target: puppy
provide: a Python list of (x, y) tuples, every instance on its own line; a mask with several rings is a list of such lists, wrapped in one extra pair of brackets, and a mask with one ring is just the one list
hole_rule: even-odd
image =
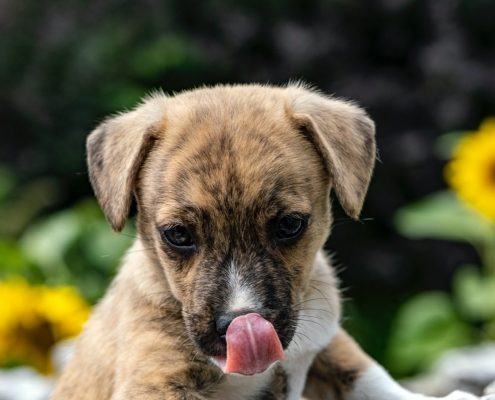
[[(133, 197), (137, 204), (137, 236), (108, 292), (94, 312), (78, 342), (75, 355), (60, 378), (53, 395), (54, 400), (87, 400), (286, 399), (346, 399), (406, 400), (424, 398), (400, 388), (339, 326), (340, 308), (338, 284), (333, 271), (321, 250), (331, 227), (330, 193), (333, 189), (346, 212), (355, 219), (359, 215), (375, 162), (374, 124), (364, 111), (353, 104), (328, 97), (298, 84), (282, 88), (258, 85), (219, 86), (188, 91), (169, 97), (157, 92), (132, 111), (107, 119), (89, 135), (87, 143), (89, 175), (99, 204), (114, 231), (124, 228)], [(470, 395), (455, 393), (448, 399), (472, 399)]]

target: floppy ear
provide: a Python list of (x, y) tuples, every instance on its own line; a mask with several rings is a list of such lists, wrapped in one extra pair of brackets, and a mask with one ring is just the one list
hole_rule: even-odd
[(294, 88), (292, 99), (293, 116), (299, 128), (313, 144), (322, 158), (329, 173), (339, 201), (348, 215), (357, 219), (361, 211), (374, 166), (376, 152), (374, 123), (362, 109), (351, 103), (331, 98), (300, 88)]
[(86, 141), (88, 167), (90, 180), (98, 201), (107, 219), (115, 231), (121, 231), (126, 223), (138, 173), (155, 139), (156, 126), (163, 115), (163, 107), (166, 97), (160, 94), (149, 98), (142, 104), (132, 111), (107, 119), (91, 132)]

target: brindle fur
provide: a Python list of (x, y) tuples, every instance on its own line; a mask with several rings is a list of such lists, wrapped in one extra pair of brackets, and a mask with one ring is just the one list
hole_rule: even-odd
[(360, 374), (372, 361), (366, 354), (362, 353), (356, 343), (348, 335), (345, 331), (340, 330), (334, 338), (329, 346), (317, 355), (309, 372), (304, 393), (307, 399), (336, 400), (345, 400), (347, 394), (353, 387), (356, 380)]
[[(227, 269), (235, 264), (247, 285), (255, 292), (262, 306), (258, 311), (273, 323), (285, 349), (292, 342), (298, 315), (297, 306), (309, 291), (311, 265), (329, 233), (331, 222), (329, 195), (332, 188), (349, 215), (358, 218), (375, 160), (374, 126), (363, 110), (350, 103), (330, 98), (299, 85), (280, 88), (257, 85), (237, 85), (198, 89), (170, 97), (158, 93), (151, 96), (133, 111), (110, 118), (92, 132), (87, 143), (89, 172), (96, 196), (110, 224), (117, 231), (124, 227), (134, 193), (138, 209), (137, 222), (138, 238), (107, 294), (96, 308), (77, 345), (76, 353), (59, 380), (52, 399), (147, 399), (222, 399), (217, 390), (226, 376), (207, 357), (225, 353), (225, 344), (215, 333), (214, 318), (225, 310)], [(337, 340), (319, 354), (309, 375), (307, 395), (315, 399), (329, 398), (321, 389), (313, 389), (314, 384), (327, 388), (342, 397), (370, 361), (351, 341)], [(296, 212), (309, 215), (308, 228), (297, 242), (288, 246), (277, 246), (271, 234), (272, 221), (283, 212)], [(161, 242), (158, 227), (179, 222), (191, 226), (199, 248), (192, 256), (182, 256)], [(283, 372), (276, 370), (272, 384), (263, 391), (262, 399), (284, 399), (289, 384)], [(339, 310), (337, 286), (331, 286), (328, 296), (335, 310)]]

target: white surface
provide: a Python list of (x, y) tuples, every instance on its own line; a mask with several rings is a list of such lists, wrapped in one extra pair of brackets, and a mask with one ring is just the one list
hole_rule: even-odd
[(40, 375), (30, 368), (23, 367), (9, 370), (0, 370), (0, 400), (47, 400), (53, 383), (52, 380)]
[[(470, 392), (481, 394), (486, 386), (495, 379), (495, 344), (488, 343), (483, 345), (453, 350), (445, 354), (433, 367), (429, 372), (408, 380), (404, 382), (405, 386), (412, 391), (421, 391), (429, 395), (436, 396), (443, 395), (457, 389), (461, 389)], [(487, 391), (486, 393), (494, 394), (494, 392)]]

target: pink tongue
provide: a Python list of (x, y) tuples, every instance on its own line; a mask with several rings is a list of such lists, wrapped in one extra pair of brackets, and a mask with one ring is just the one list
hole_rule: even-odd
[(251, 375), (265, 371), (272, 363), (283, 358), (283, 349), (277, 334), (272, 324), (256, 313), (250, 313), (236, 318), (231, 322), (227, 330), (226, 336), (227, 348), (227, 356), (226, 365), (224, 369), (224, 373), (237, 373), (245, 375)]

